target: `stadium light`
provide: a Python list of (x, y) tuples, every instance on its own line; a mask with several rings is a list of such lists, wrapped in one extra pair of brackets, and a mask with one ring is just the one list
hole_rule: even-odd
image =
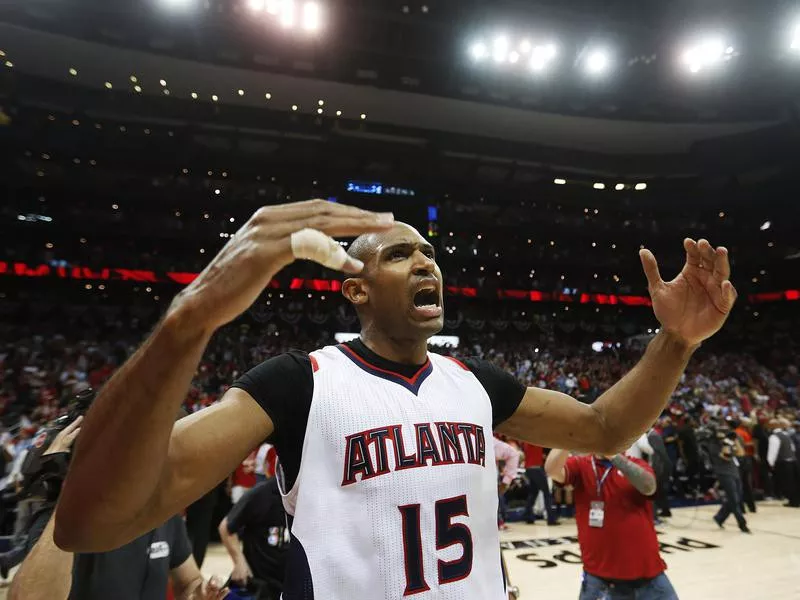
[(191, 7), (195, 4), (195, 0), (160, 0), (160, 3), (166, 8), (171, 10), (174, 9), (183, 10), (187, 9)]
[(550, 64), (557, 54), (557, 50), (554, 44), (550, 43), (545, 45), (535, 46), (532, 50), (531, 54), (530, 67), (534, 72), (541, 72)]
[(294, 0), (284, 0), (281, 7), (279, 20), (281, 25), (285, 28), (293, 28), (295, 19)]
[(566, 184), (566, 180), (561, 178), (558, 178), (554, 179), (554, 184), (559, 185), (564, 185)]
[(620, 191), (624, 190), (625, 186), (625, 184), (621, 183), (619, 183), (615, 185), (615, 189), (616, 191)]
[(724, 43), (722, 39), (718, 38), (710, 38), (688, 48), (682, 55), (681, 60), (685, 67), (692, 73), (697, 73), (703, 70), (715, 67), (722, 63), (731, 59), (735, 54), (735, 49), (731, 46)]
[(302, 26), (305, 31), (316, 31), (320, 28), (321, 22), (321, 12), (319, 4), (315, 2), (306, 2), (303, 7), (303, 17)]
[(508, 46), (509, 48), (508, 38), (504, 35), (498, 35), (493, 41), (492, 55), (495, 62), (500, 63), (505, 62), (508, 57)]
[(634, 189), (637, 191), (642, 191), (647, 189), (647, 184), (645, 183), (637, 183)]
[(479, 61), (486, 57), (488, 53), (488, 50), (486, 46), (483, 42), (477, 42), (472, 45), (470, 49), (470, 53), (472, 57), (475, 61)]
[(606, 186), (605, 185), (604, 183), (597, 182), (593, 184), (593, 188), (597, 190), (604, 190)]
[(587, 74), (594, 76), (600, 75), (607, 71), (611, 64), (611, 60), (608, 52), (603, 49), (595, 49), (588, 53), (584, 62), (584, 68)]
[(766, 221), (760, 226), (760, 230), (763, 231), (769, 230), (771, 226), (771, 222), (770, 221)]

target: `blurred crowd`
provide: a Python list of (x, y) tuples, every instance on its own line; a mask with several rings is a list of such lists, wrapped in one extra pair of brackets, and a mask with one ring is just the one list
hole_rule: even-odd
[[(779, 423), (792, 434), (800, 429), (800, 376), (790, 347), (785, 354), (769, 354), (769, 366), (747, 353), (700, 350), (689, 366), (656, 428), (663, 437), (675, 471), (675, 493), (690, 493), (679, 482), (687, 479), (698, 481), (693, 471), (703, 467), (696, 440), (704, 428), (721, 424), (746, 425), (753, 433), (756, 455), (766, 460), (769, 434)], [(92, 334), (69, 336), (53, 333), (53, 324), (41, 326), (46, 335), (26, 335), (0, 346), (0, 417), (6, 491), (12, 491), (19, 478), (20, 459), (42, 426), (63, 413), (72, 395), (87, 387), (99, 388), (135, 349), (146, 332), (145, 322), (138, 327), (85, 329)], [(437, 349), (458, 356), (474, 356), (491, 360), (529, 386), (536, 386), (559, 390), (590, 404), (625, 373), (641, 354), (645, 340), (637, 339), (604, 347), (599, 353), (584, 345), (576, 347), (555, 338), (538, 340), (540, 347), (524, 341), (503, 341), (503, 335), (491, 334), (472, 339), (463, 337), (459, 349)], [(212, 340), (197, 371), (184, 406), (191, 413), (217, 402), (232, 381), (247, 369), (290, 348), (310, 350), (335, 342), (329, 332), (269, 323), (251, 325), (238, 322), (219, 331)], [(756, 485), (771, 494), (769, 465), (756, 474)]]

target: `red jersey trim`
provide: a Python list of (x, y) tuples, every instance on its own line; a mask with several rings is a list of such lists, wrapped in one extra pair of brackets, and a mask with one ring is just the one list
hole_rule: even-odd
[(466, 371), (469, 371), (468, 367), (463, 363), (457, 359), (453, 357), (449, 356), (445, 356), (445, 358), (453, 362), (459, 366), (461, 368)]

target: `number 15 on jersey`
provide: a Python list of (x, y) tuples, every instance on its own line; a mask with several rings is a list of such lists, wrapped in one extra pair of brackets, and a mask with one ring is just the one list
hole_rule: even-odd
[[(435, 503), (435, 538), (436, 550), (440, 551), (457, 544), (462, 548), (461, 558), (449, 561), (438, 559), (438, 583), (442, 585), (461, 580), (469, 576), (472, 568), (473, 556), (473, 542), (470, 530), (465, 524), (452, 522), (453, 518), (459, 516), (469, 516), (466, 495), (440, 500)], [(402, 517), (402, 527), (406, 582), (404, 597), (430, 590), (424, 575), (423, 552), (423, 541), (421, 533), (421, 517), (420, 504), (410, 504), (398, 507)]]

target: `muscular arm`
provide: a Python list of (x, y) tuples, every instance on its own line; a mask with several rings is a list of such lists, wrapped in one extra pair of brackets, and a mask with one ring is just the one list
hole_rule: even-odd
[(197, 321), (179, 308), (169, 312), (150, 337), (103, 388), (85, 418), (70, 470), (63, 487), (56, 515), (55, 540), (59, 547), (75, 552), (99, 552), (118, 547), (161, 524), (223, 479), (272, 431), (272, 422), (248, 394), (238, 389), (228, 390), (222, 402), (174, 423), (174, 419), (210, 336), (208, 332), (194, 325)]
[(21, 565), (12, 582), (9, 591), (8, 600), (64, 600), (68, 597), (72, 582), (72, 576), (73, 554), (59, 549), (54, 541), (55, 514), (49, 520), (41, 536)]
[(630, 460), (623, 455), (618, 454), (611, 458), (611, 464), (624, 474), (633, 486), (642, 494), (646, 496), (652, 496), (656, 491), (656, 480), (653, 474), (649, 470)]
[(555, 391), (529, 387), (515, 413), (497, 429), (502, 433), (537, 445), (611, 455), (626, 450), (638, 436), (650, 427), (666, 405), (694, 349), (688, 347), (676, 338), (662, 331), (650, 343), (643, 357), (631, 371), (590, 405), (584, 405), (569, 396)]

